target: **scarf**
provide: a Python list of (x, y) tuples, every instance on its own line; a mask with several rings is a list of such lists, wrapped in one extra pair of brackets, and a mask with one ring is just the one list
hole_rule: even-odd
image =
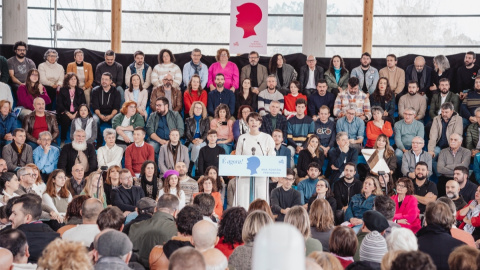
[(239, 124), (240, 131), (240, 135), (244, 134), (249, 132), (249, 128), (245, 121), (242, 119), (240, 119)]
[[(156, 180), (157, 178), (155, 174), (154, 174), (152, 179), (152, 183), (147, 180), (145, 175), (141, 175), (141, 186), (144, 191), (146, 196), (151, 198), (155, 200), (157, 197), (159, 191), (158, 190), (158, 184)], [(147, 186), (152, 186), (152, 190), (151, 194), (149, 194)]]
[(86, 133), (86, 138), (87, 140), (91, 138), (92, 134), (92, 132), (93, 118), (83, 118), (79, 117), (74, 119), (72, 124), (75, 126), (75, 130), (79, 129), (83, 129)]
[(169, 141), (167, 147), (168, 152), (172, 153), (173, 163), (173, 169), (175, 166), (177, 161), (177, 157), (178, 151), (180, 147), (181, 143), (180, 142), (175, 146), (173, 146)]
[[(420, 89), (423, 89), (425, 87), (426, 81), (426, 67), (424, 67), (422, 71), (422, 74), (421, 81), (419, 81), (420, 87)], [(412, 80), (418, 82), (417, 71), (414, 67), (412, 70)]]
[(199, 74), (201, 71), (202, 67), (201, 62), (198, 64), (194, 64), (192, 59), (190, 62), (190, 65), (194, 71), (194, 74), (199, 75)]
[(73, 113), (75, 110), (73, 103), (74, 102), (75, 94), (76, 89), (75, 88), (73, 89), (69, 89), (69, 94), (71, 103), (70, 106), (70, 113)]
[(335, 79), (337, 83), (337, 85), (341, 77), (341, 70), (342, 68), (337, 69), (337, 68), (334, 67), (335, 75)]
[[(476, 207), (472, 210), (469, 210), (466, 216), (468, 219), (472, 219), (474, 217), (478, 217), (480, 213), (480, 206), (475, 200), (471, 202), (470, 205), (474, 205)], [(469, 233), (472, 234), (475, 229), (475, 227), (469, 224), (465, 224), (464, 228), (463, 229)]]
[(21, 159), (23, 151), (25, 148), (25, 144), (22, 145), (20, 149), (19, 150), (15, 142), (12, 142), (11, 144), (13, 149), (17, 155), (17, 166), (20, 167), (24, 167), (21, 164)]
[(194, 115), (194, 118), (196, 123), (196, 127), (195, 131), (194, 138), (200, 138), (200, 122), (202, 118), (201, 114), (200, 116), (198, 116)]

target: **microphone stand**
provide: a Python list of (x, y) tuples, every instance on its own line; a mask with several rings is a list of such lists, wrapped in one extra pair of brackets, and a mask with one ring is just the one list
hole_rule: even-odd
[(97, 183), (97, 199), (101, 199), (99, 197), (99, 192), (100, 180), (104, 172), (104, 171), (108, 170), (108, 166), (101, 166), (101, 171), (98, 178)]

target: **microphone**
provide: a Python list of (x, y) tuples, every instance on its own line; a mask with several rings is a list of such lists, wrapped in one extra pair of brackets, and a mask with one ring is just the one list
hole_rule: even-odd
[(251, 152), (252, 150), (252, 155), (255, 155), (256, 148), (254, 147), (252, 147)]
[(265, 155), (265, 154), (262, 147), (261, 148), (261, 144), (257, 141), (257, 143), (259, 146), (262, 152), (262, 155), (266, 156)]
[(243, 155), (244, 146), (245, 144), (245, 139), (247, 138), (244, 137), (242, 142), (242, 146), (240, 155)]
[(99, 175), (97, 183), (97, 199), (101, 199), (99, 197), (99, 190), (100, 180), (102, 176), (104, 171), (108, 170), (108, 166), (101, 166), (101, 173)]

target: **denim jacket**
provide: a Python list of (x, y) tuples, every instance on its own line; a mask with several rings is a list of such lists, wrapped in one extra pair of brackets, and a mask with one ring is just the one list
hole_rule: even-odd
[(362, 192), (353, 196), (350, 201), (347, 209), (345, 215), (345, 221), (349, 221), (352, 217), (362, 219), (365, 212), (369, 210), (372, 210), (374, 205), (374, 201), (376, 196), (372, 194), (367, 198), (366, 199)]

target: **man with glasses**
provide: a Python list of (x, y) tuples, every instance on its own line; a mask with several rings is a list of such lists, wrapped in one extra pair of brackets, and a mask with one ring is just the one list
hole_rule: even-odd
[(321, 67), (316, 65), (317, 61), (314, 55), (309, 55), (306, 61), (306, 65), (302, 66), (300, 70), (300, 74), (299, 81), (301, 85), (301, 90), (308, 98), (312, 94), (316, 92), (316, 87), (319, 80), (324, 78), (324, 69)]
[(250, 79), (251, 83), (252, 91), (257, 94), (261, 91), (267, 89), (267, 79), (268, 73), (267, 68), (263, 65), (259, 64), (259, 54), (255, 51), (251, 51), (248, 58), (249, 60), (249, 64), (245, 66), (241, 69), (241, 77), (240, 81), (243, 82), (244, 79)]
[(75, 164), (72, 168), (72, 176), (66, 184), (68, 189), (72, 195), (73, 196), (80, 195), (84, 188), (86, 183), (86, 179), (84, 178), (85, 170), (84, 172), (84, 167), (80, 164)]
[(60, 150), (56, 147), (51, 147), (52, 136), (50, 132), (44, 131), (39, 134), (39, 140), (40, 144), (33, 152), (33, 158), (34, 162), (37, 166), (41, 173), (42, 179), (47, 180), (50, 173), (57, 168), (58, 158), (59, 160)]
[(187, 86), (192, 76), (196, 74), (200, 76), (201, 86), (204, 90), (208, 81), (208, 68), (205, 64), (200, 61), (202, 56), (201, 50), (197, 48), (196, 48), (192, 50), (191, 57), (192, 60), (186, 63), (183, 68), (183, 83), (185, 87)]
[(471, 159), (471, 152), (467, 149), (462, 146), (463, 137), (460, 134), (454, 133), (449, 136), (448, 147), (442, 150), (438, 156), (437, 173), (438, 171), (438, 186), (439, 196), (445, 196), (445, 185), (447, 181), (454, 178), (454, 171), (457, 166), (463, 166), (467, 168), (469, 167)]
[(112, 190), (113, 205), (119, 207), (124, 213), (125, 217), (132, 212), (134, 212), (138, 201), (145, 196), (143, 189), (139, 186), (133, 186), (133, 177), (128, 169), (122, 169), (119, 173), (120, 181), (121, 185), (117, 188)]
[(408, 92), (400, 98), (398, 105), (399, 118), (403, 118), (403, 113), (406, 108), (414, 108), (416, 115), (415, 119), (421, 121), (425, 116), (427, 107), (426, 98), (422, 96), (419, 92), (419, 83), (416, 81), (408, 81)]
[(64, 170), (67, 176), (72, 176), (72, 167), (77, 164), (81, 164), (83, 167), (87, 175), (94, 171), (96, 171), (98, 167), (97, 158), (95, 148), (92, 144), (86, 142), (86, 132), (81, 129), (77, 129), (74, 134), (74, 140), (70, 143), (65, 145), (61, 150), (58, 165), (58, 169)]
[(209, 116), (214, 117), (215, 110), (220, 104), (224, 104), (229, 107), (229, 111), (233, 114), (235, 111), (235, 96), (234, 92), (230, 91), (225, 91), (224, 85), (225, 81), (225, 77), (222, 73), (218, 73), (215, 77), (215, 82), (216, 88), (208, 93), (207, 111)]
[(404, 177), (408, 177), (411, 179), (415, 179), (415, 167), (417, 163), (421, 161), (426, 163), (428, 166), (428, 177), (432, 176), (432, 157), (427, 152), (423, 151), (423, 149), (425, 142), (423, 138), (419, 136), (417, 136), (412, 139), (411, 150), (406, 151), (403, 155), (401, 162), (401, 171)]
[(346, 109), (345, 116), (339, 119), (338, 120), (336, 126), (336, 132), (343, 132), (347, 133), (349, 142), (351, 147), (356, 148), (359, 154), (361, 150), (364, 138), (365, 130), (365, 123), (360, 117), (356, 117), (356, 104), (349, 104)]
[(405, 71), (405, 76), (406, 84), (408, 85), (410, 81), (414, 81), (418, 83), (419, 87), (419, 95), (424, 96), (422, 95), (428, 94), (426, 95), (431, 96), (429, 88), (431, 85), (431, 78), (432, 68), (426, 65), (425, 59), (421, 56), (417, 56), (414, 61), (414, 63), (408, 66)]
[(292, 206), (301, 205), (301, 193), (298, 191), (292, 188), (292, 185), (295, 181), (295, 173), (292, 169), (288, 168), (287, 170), (286, 177), (283, 178), (282, 185), (272, 190), (271, 195), (271, 209), (273, 214), (277, 215), (276, 221), (283, 221), (286, 214)]
[(181, 113), (183, 107), (182, 94), (181, 90), (173, 86), (173, 76), (169, 73), (162, 78), (163, 83), (162, 85), (153, 89), (151, 94), (150, 101), (150, 106), (152, 111), (156, 111), (155, 105), (156, 101), (159, 97), (166, 97), (169, 102), (169, 110), (172, 110)]
[(15, 56), (13, 56), (7, 60), (8, 67), (13, 95), (16, 96), (17, 90), (20, 84), (26, 83), (27, 74), (29, 70), (37, 68), (36, 67), (35, 63), (30, 59), (26, 57), (26, 53), (28, 49), (28, 47), (26, 43), (22, 41), (19, 41), (14, 44), (13, 49)]
[(398, 167), (401, 167), (402, 158), (405, 153), (412, 148), (412, 142), (413, 138), (417, 136), (423, 138), (425, 133), (424, 129), (424, 125), (419, 121), (415, 120), (416, 110), (413, 108), (406, 108), (403, 113), (403, 119), (395, 123), (394, 128), (394, 133), (395, 143), (397, 147), (395, 154), (397, 158)]

